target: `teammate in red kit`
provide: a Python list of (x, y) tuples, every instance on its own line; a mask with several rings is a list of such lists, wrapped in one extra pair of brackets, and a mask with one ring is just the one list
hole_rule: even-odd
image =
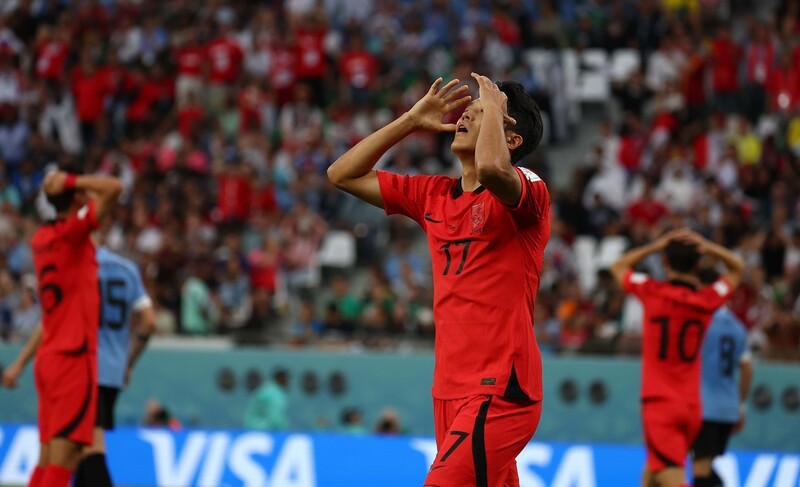
[(97, 378), (96, 356), (100, 305), (97, 262), (90, 234), (116, 201), (122, 189), (121, 183), (115, 178), (75, 175), (57, 171), (46, 176), (43, 186), (49, 200), (57, 210), (57, 219), (39, 228), (31, 241), (43, 315), (43, 337), (36, 356), (34, 376), (39, 399), (38, 416), (41, 446), (40, 460), (28, 486), (67, 487), (81, 456), (81, 446), (92, 444), (96, 412)]
[[(434, 278), (435, 364), (432, 393), (438, 453), (426, 479), (425, 486), (519, 486), (515, 459), (535, 433), (541, 413), (542, 387), (541, 358), (533, 330), (534, 305), (544, 253), (550, 232), (549, 220), (550, 200), (546, 185), (534, 172), (513, 165), (536, 148), (542, 136), (542, 122), (538, 108), (519, 83), (508, 81), (495, 84), (486, 77), (472, 73), (479, 86), (479, 99), (470, 102), (467, 86), (458, 87), (458, 79), (445, 84), (439, 77), (422, 99), (397, 119), (360, 142), (328, 168), (329, 179), (339, 188), (385, 210), (387, 214), (402, 214), (415, 220), (427, 234)], [(462, 178), (425, 175), (410, 176), (372, 170), (379, 158), (391, 147), (416, 130), (456, 132), (451, 148), (462, 164)], [(456, 124), (443, 123), (443, 116), (469, 103)]]
[[(744, 262), (728, 250), (686, 229), (668, 233), (652, 243), (629, 251), (611, 266), (611, 271), (626, 292), (636, 295), (642, 302), (644, 309), (643, 364), (641, 393), (643, 425), (647, 454), (647, 462), (643, 478), (643, 487), (688, 487), (684, 471), (685, 459), (702, 423), (702, 413), (700, 393), (701, 349), (704, 336), (714, 313), (729, 297), (741, 281), (744, 271)], [(698, 267), (702, 254), (720, 260), (727, 267), (728, 273), (709, 286), (702, 287), (697, 276)], [(668, 281), (659, 282), (643, 274), (634, 272), (633, 267), (647, 256), (662, 251)]]

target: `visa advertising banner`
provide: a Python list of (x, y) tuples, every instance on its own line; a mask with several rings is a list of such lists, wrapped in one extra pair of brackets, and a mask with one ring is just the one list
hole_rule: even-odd
[[(289, 487), (347, 487), (367, 486), (398, 487), (421, 486), (437, 450), (432, 438), (361, 436), (312, 433), (275, 434), (264, 432), (225, 430), (184, 430), (176, 432), (167, 429), (121, 428), (108, 435), (108, 462), (116, 485), (173, 487), (206, 486)], [(645, 455), (641, 447), (616, 445), (547, 443), (534, 441), (517, 457), (521, 487), (573, 487), (638, 486)], [(717, 467), (727, 487), (798, 487), (800, 483), (800, 452), (733, 452), (717, 460)], [(34, 425), (0, 425), (0, 485), (25, 485), (38, 457), (38, 434)]]

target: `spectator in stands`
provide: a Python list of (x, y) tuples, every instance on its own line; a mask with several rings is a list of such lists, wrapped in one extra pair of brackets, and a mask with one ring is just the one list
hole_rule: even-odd
[(250, 289), (250, 280), (243, 270), (240, 258), (235, 255), (229, 255), (224, 261), (224, 270), (220, 279), (219, 289), (220, 321), (223, 326), (228, 329), (242, 328), (249, 320), (252, 312), (252, 305)]
[(182, 426), (179, 420), (170, 413), (166, 406), (156, 399), (149, 399), (145, 405), (145, 414), (142, 423), (144, 426), (153, 427), (166, 427), (174, 431), (181, 430)]
[(298, 316), (291, 328), (291, 341), (296, 344), (301, 345), (310, 343), (320, 336), (324, 328), (322, 321), (318, 319), (315, 304), (312, 300), (303, 300), (300, 305)]
[[(36, 292), (33, 283), (29, 281), (23, 289), (16, 307), (12, 311), (12, 323), (11, 340), (20, 343), (25, 343), (39, 324), (41, 319), (40, 308), (36, 299)], [(30, 279), (25, 280), (30, 281)]]
[[(112, 231), (115, 249), (137, 260), (149, 280), (167, 332), (183, 325), (182, 306), (199, 311), (194, 300), (182, 301), (183, 282), (197, 258), (217, 250), (232, 233), (243, 243), (233, 251), (246, 257), (242, 267), (249, 276), (253, 314), (234, 335), (260, 342), (286, 339), (302, 308), (299, 303), (311, 295), (326, 327), (345, 341), (361, 340), (362, 306), (385, 346), (432, 333), (429, 283), (419, 278), (428, 256), (414, 252), (418, 231), (377, 223), (363, 207), (333, 190), (322, 173), (330, 161), (417, 99), (426, 70), (451, 71), (464, 80), (476, 62), (504, 76), (519, 79), (549, 115), (551, 138), (573, 154), (583, 143), (577, 126), (596, 115), (580, 105), (588, 71), (574, 70), (558, 48), (576, 49), (578, 62), (592, 46), (612, 52), (607, 63), (615, 74), (632, 49), (639, 50), (611, 87), (615, 96), (602, 109), (601, 142), (588, 155), (589, 164), (570, 175), (569, 164), (554, 165), (551, 179), (555, 225), (542, 278), (542, 293), (566, 289), (579, 279), (579, 320), (592, 342), (603, 319), (591, 303), (604, 291), (596, 286), (593, 268), (579, 275), (573, 261), (582, 255), (585, 235), (595, 235), (597, 259), (611, 258), (619, 239), (641, 244), (663, 228), (688, 225), (746, 255), (756, 288), (743, 290), (736, 308), (769, 355), (777, 322), (797, 326), (799, 314), (785, 314), (799, 299), (795, 231), (800, 191), (800, 130), (796, 86), (800, 34), (794, 2), (782, 2), (771, 12), (776, 22), (751, 21), (740, 9), (705, 8), (697, 2), (648, 0), (585, 5), (580, 2), (493, 2), (465, 0), (462, 8), (437, 0), (421, 15), (421, 2), (289, 2), (240, 2), (234, 7), (207, 0), (196, 2), (16, 2), (0, 18), (0, 23), (0, 193), (0, 252), (14, 274), (24, 273), (24, 241), (34, 205), (34, 190), (46, 164), (85, 161), (85, 170), (120, 175), (127, 188)], [(355, 286), (373, 264), (389, 275), (355, 313), (331, 304), (323, 288), (338, 286), (315, 261), (319, 246), (330, 230), (351, 234), (359, 264), (346, 272)], [(447, 172), (451, 164), (442, 154), (447, 137), (412, 137), (384, 162), (407, 174)], [(220, 322), (197, 324), (204, 334), (230, 330), (233, 315), (222, 313)], [(1, 300), (20, 299), (24, 285), (12, 278)], [(623, 310), (623, 336), (635, 337), (635, 315)], [(14, 301), (0, 317), (0, 335), (9, 336)], [(389, 241), (409, 244), (401, 257)], [(643, 266), (657, 274), (660, 264), (648, 261)], [(550, 324), (555, 311), (542, 316)]]
[(349, 283), (346, 277), (342, 275), (336, 275), (332, 280), (330, 287), (332, 292), (332, 296), (328, 303), (329, 310), (325, 324), (326, 331), (338, 331), (345, 334), (352, 333), (360, 321), (363, 306), (361, 302), (351, 293)]
[(193, 335), (207, 335), (215, 332), (219, 319), (219, 309), (217, 295), (212, 292), (210, 285), (213, 274), (213, 263), (209, 257), (201, 257), (193, 266), (192, 275), (184, 282), (181, 293), (181, 328), (183, 332)]
[(366, 435), (369, 431), (363, 423), (363, 417), (361, 411), (357, 408), (347, 408), (342, 412), (341, 421), (342, 425), (341, 428), (343, 432), (353, 435)]
[(383, 435), (397, 435), (403, 433), (400, 424), (398, 412), (394, 409), (388, 408), (381, 413), (374, 430), (375, 433)]
[(244, 420), (244, 427), (252, 430), (284, 431), (289, 429), (290, 424), (288, 416), (289, 402), (287, 393), (289, 381), (288, 371), (279, 368), (273, 375), (272, 379), (266, 382), (253, 392), (246, 409)]

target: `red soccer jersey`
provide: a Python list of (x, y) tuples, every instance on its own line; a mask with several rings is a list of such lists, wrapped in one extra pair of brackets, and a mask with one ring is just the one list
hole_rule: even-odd
[(35, 71), (36, 75), (43, 79), (60, 80), (69, 55), (69, 46), (65, 43), (58, 40), (51, 40), (42, 44), (38, 50), (36, 58)]
[(725, 279), (720, 279), (710, 286), (697, 290), (687, 284), (655, 281), (646, 275), (630, 271), (623, 277), (623, 286), (626, 293), (634, 294), (641, 300), (644, 310), (642, 353), (643, 370), (641, 395), (642, 399), (667, 399), (691, 404), (700, 402), (700, 373), (701, 365), (700, 354), (703, 338), (713, 314), (732, 294), (732, 288)]
[(38, 289), (43, 315), (43, 338), (38, 353), (42, 355), (49, 352), (75, 352), (85, 348), (91, 352), (96, 352), (100, 304), (99, 286), (97, 274), (98, 268), (95, 256), (95, 248), (90, 238), (90, 233), (98, 227), (94, 203), (90, 202), (68, 219), (44, 225), (37, 230), (31, 242), (35, 267), (38, 279)]
[(463, 192), (460, 179), (441, 176), (406, 176), (378, 171), (378, 179), (387, 214), (403, 214), (415, 220), (426, 233), (431, 254), (434, 286), (435, 365), (432, 395), (438, 399), (453, 399), (482, 394), (500, 395), (537, 401), (542, 399), (542, 373), (540, 352), (533, 331), (534, 304), (538, 289), (544, 251), (550, 234), (549, 214), (550, 200), (546, 184), (531, 170), (516, 168), (522, 183), (522, 195), (516, 208), (507, 207), (481, 186), (473, 192)]
[(243, 52), (241, 48), (235, 41), (224, 38), (218, 38), (209, 43), (206, 49), (206, 54), (210, 61), (210, 66), (209, 79), (212, 84), (232, 84), (236, 81), (243, 59)]
[(178, 75), (199, 76), (203, 75), (203, 69), (205, 62), (206, 52), (202, 46), (196, 45), (190, 45), (175, 50), (173, 56), (176, 62)]

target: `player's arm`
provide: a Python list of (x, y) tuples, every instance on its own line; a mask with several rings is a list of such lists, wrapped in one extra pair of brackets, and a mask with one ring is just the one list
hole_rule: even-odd
[(620, 285), (624, 285), (624, 276), (631, 270), (641, 261), (649, 255), (663, 250), (672, 239), (685, 238), (691, 231), (682, 229), (670, 232), (650, 243), (633, 249), (627, 252), (611, 265), (609, 269), (615, 279)]
[(734, 428), (734, 432), (741, 430), (744, 425), (747, 407), (747, 401), (752, 381), (753, 371), (752, 361), (748, 353), (740, 362), (739, 386), (740, 406), (740, 418)]
[(75, 175), (60, 171), (55, 171), (46, 176), (43, 184), (45, 191), (49, 194), (55, 195), (69, 189), (85, 190), (95, 203), (95, 214), (98, 221), (103, 219), (116, 202), (123, 189), (123, 185), (119, 179), (114, 177), (87, 175)]
[(478, 82), (480, 99), (483, 111), (483, 118), (476, 143), (475, 156), (476, 173), (478, 181), (498, 199), (507, 206), (516, 207), (522, 194), (522, 183), (518, 174), (511, 163), (511, 150), (522, 143), (522, 138), (513, 132), (506, 132), (506, 127), (512, 126), (517, 122), (507, 115), (507, 97), (494, 82), (484, 76), (472, 73), (473, 78)]
[(743, 278), (745, 270), (745, 264), (743, 260), (731, 251), (724, 247), (708, 240), (696, 234), (692, 234), (697, 241), (701, 251), (710, 255), (722, 261), (727, 268), (728, 272), (723, 276), (733, 288), (737, 288)]
[(466, 95), (468, 87), (464, 85), (454, 90), (459, 81), (455, 79), (442, 86), (443, 78), (438, 78), (431, 86), (428, 92), (408, 111), (395, 120), (364, 139), (340, 157), (328, 168), (327, 173), (330, 180), (336, 187), (380, 208), (384, 208), (384, 202), (380, 190), (377, 174), (373, 168), (382, 155), (390, 148), (415, 131), (419, 130), (444, 131), (454, 132), (456, 128), (455, 124), (446, 124), (442, 122), (444, 116), (470, 100), (470, 96)]
[(145, 296), (147, 301), (140, 306), (135, 315), (136, 318), (135, 325), (132, 330), (125, 375), (125, 385), (128, 385), (133, 370), (139, 358), (140, 358), (156, 328), (154, 308), (149, 298)]
[(40, 323), (36, 328), (13, 363), (3, 371), (2, 380), (4, 387), (11, 389), (16, 388), (18, 380), (24, 371), (27, 365), (34, 356), (42, 340), (42, 324)]

